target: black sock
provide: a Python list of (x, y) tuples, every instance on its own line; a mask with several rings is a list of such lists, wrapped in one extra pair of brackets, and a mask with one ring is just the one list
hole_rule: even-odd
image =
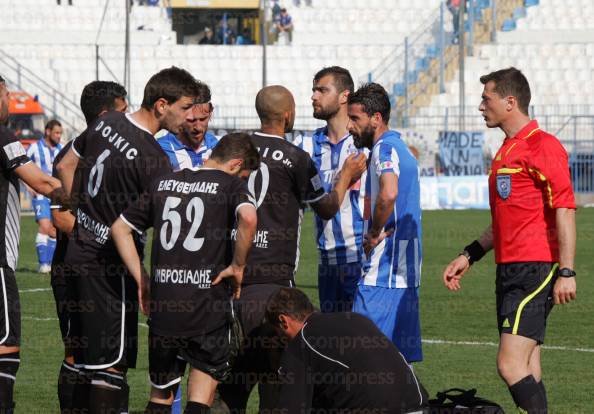
[(540, 391), (544, 399), (545, 405), (545, 406), (548, 410), (548, 403), (547, 398), (546, 389), (542, 380), (538, 383), (540, 390)]
[(89, 405), (90, 380), (87, 372), (81, 371), (80, 370), (78, 380), (74, 387), (72, 402), (72, 412), (83, 413), (88, 413)]
[(533, 376), (529, 375), (513, 385), (509, 387), (510, 392), (514, 401), (518, 407), (524, 410), (529, 414), (546, 414), (547, 410), (546, 405), (546, 400), (541, 392), (541, 388), (536, 382)]
[(171, 414), (172, 410), (172, 409), (171, 405), (155, 403), (156, 402), (149, 401), (145, 409), (144, 414)]
[(72, 412), (74, 391), (76, 385), (79, 380), (79, 370), (77, 369), (71, 364), (63, 360), (58, 377), (58, 394), (61, 413), (68, 414)]
[(184, 414), (209, 414), (210, 412), (210, 407), (206, 405), (199, 403), (191, 401), (188, 401), (185, 409)]
[(120, 390), (121, 395), (120, 400), (120, 408), (119, 412), (120, 414), (124, 413), (128, 414), (129, 399), (129, 395), (130, 389), (127, 383), (128, 382), (125, 382), (122, 387), (121, 392)]
[(13, 414), (15, 405), (13, 401), (13, 396), (14, 380), (4, 377), (0, 377), (0, 414)]

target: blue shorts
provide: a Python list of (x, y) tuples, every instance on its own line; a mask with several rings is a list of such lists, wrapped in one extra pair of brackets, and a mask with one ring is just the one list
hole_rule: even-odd
[(34, 210), (36, 222), (42, 219), (51, 219), (50, 204), (50, 200), (44, 197), (43, 199), (39, 199), (35, 198), (32, 201), (32, 205)]
[(356, 294), (352, 311), (363, 315), (372, 320), (381, 331), (393, 342), (409, 363), (422, 361), (423, 357), (422, 352), (418, 295), (418, 288), (388, 288), (364, 285), (359, 285)]
[(360, 281), (362, 275), (362, 271), (360, 263), (356, 262), (340, 265), (326, 265), (320, 264), (318, 267), (318, 284), (320, 304), (320, 308), (322, 312), (338, 312), (351, 310), (358, 282)]

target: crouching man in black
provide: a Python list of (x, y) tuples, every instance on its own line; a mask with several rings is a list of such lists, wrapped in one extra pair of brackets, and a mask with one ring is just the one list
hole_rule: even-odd
[(266, 311), (266, 319), (290, 339), (283, 356), (279, 372), (282, 385), (278, 405), (284, 414), (317, 413), (337, 412), (342, 414), (359, 413), (421, 413), (428, 394), (396, 347), (370, 320), (358, 314), (346, 312), (336, 313), (323, 313), (315, 312), (312, 304), (304, 293), (295, 288), (281, 288), (269, 298)]

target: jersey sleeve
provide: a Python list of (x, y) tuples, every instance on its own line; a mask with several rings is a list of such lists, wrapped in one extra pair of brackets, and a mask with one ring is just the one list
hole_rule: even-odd
[(279, 380), (282, 385), (280, 391), (279, 406), (285, 414), (295, 414), (310, 413), (313, 404), (314, 384), (311, 376), (311, 367), (307, 357), (303, 350), (298, 349), (291, 344), (284, 353), (281, 362), (279, 370)]
[(78, 158), (83, 158), (84, 156), (86, 144), (88, 133), (87, 134), (88, 129), (87, 129), (73, 140), (72, 142), (72, 146), (71, 147), (73, 151)]
[(154, 208), (154, 199), (157, 195), (156, 187), (153, 186), (153, 191), (144, 192), (140, 197), (121, 213), (120, 218), (129, 226), (138, 233), (141, 234), (147, 229), (152, 226), (152, 219)]
[(387, 173), (393, 173), (398, 176), (400, 173), (399, 157), (395, 148), (387, 143), (383, 142), (379, 144), (377, 155), (374, 159), (374, 166), (377, 176)]
[(236, 215), (239, 208), (243, 205), (251, 205), (256, 207), (256, 202), (254, 198), (250, 193), (246, 182), (238, 178), (234, 177), (231, 185), (230, 192), (231, 201), (232, 207)]
[(548, 207), (556, 209), (559, 208), (568, 208), (575, 209), (576, 207), (574, 194), (572, 186), (567, 153), (557, 138), (546, 136), (541, 139), (540, 144), (529, 159), (529, 170), (541, 185), (546, 195)]
[(10, 171), (27, 163), (31, 161), (30, 160), (26, 153), (25, 149), (20, 141), (16, 138), (12, 132), (5, 128), (0, 129), (0, 144), (3, 148), (0, 152), (0, 167), (5, 171)]
[(293, 167), (294, 171), (297, 190), (301, 203), (312, 203), (321, 199), (325, 194), (323, 183), (315, 164), (306, 152), (300, 150), (300, 156), (298, 164)]

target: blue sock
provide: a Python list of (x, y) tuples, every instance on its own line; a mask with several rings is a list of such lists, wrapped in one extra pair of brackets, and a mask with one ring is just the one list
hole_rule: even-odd
[(40, 233), (37, 233), (36, 240), (36, 247), (38, 258), (39, 263), (40, 265), (48, 263), (45, 261), (47, 257), (47, 250), (48, 236)]
[(172, 409), (171, 413), (174, 414), (182, 414), (182, 399), (181, 392), (182, 388), (180, 383), (175, 397), (172, 405)]
[(51, 264), (56, 246), (56, 239), (51, 237), (48, 237), (47, 247), (46, 254), (46, 259), (45, 263)]

